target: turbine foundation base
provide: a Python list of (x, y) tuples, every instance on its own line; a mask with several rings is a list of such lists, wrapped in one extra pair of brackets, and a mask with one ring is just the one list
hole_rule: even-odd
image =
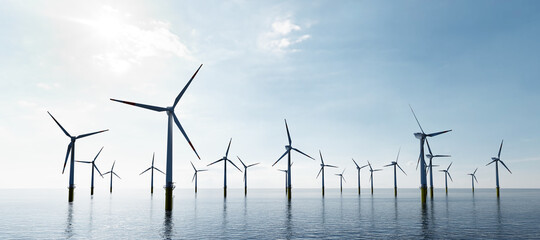
[(173, 207), (173, 187), (165, 187), (165, 210), (168, 211), (172, 211)]
[(68, 202), (73, 202), (74, 198), (74, 187), (68, 187)]
[(91, 187), (91, 195), (94, 195), (94, 187)]
[(426, 204), (427, 194), (427, 187), (422, 187), (420, 188), (421, 192), (421, 200), (422, 204)]
[(500, 188), (498, 187), (497, 186), (496, 191), (497, 197), (500, 197)]

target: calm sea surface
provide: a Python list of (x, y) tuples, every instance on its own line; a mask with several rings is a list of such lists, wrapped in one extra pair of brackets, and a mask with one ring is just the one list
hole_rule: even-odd
[(136, 190), (117, 189), (111, 196), (106, 189), (97, 189), (94, 198), (90, 198), (89, 189), (77, 188), (74, 204), (67, 204), (67, 190), (0, 190), (0, 239), (223, 239), (393, 239), (540, 239), (540, 190), (502, 189), (500, 199), (496, 198), (494, 189), (477, 189), (474, 195), (467, 189), (451, 189), (447, 197), (442, 189), (436, 190), (434, 200), (428, 200), (425, 208), (419, 203), (419, 189), (400, 189), (398, 198), (394, 198), (392, 189), (375, 189), (375, 196), (370, 195), (369, 189), (364, 189), (360, 197), (354, 189), (345, 189), (343, 195), (336, 189), (327, 189), (326, 196), (322, 197), (319, 189), (293, 189), (293, 199), (288, 203), (283, 189), (254, 189), (244, 198), (243, 189), (230, 189), (227, 200), (223, 198), (221, 189), (200, 189), (197, 195), (186, 189), (175, 189), (174, 210), (170, 215), (164, 212), (164, 189), (156, 189), (152, 197), (146, 189)]

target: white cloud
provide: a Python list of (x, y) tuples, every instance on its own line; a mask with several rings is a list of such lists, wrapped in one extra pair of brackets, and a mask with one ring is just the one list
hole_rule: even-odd
[(58, 88), (59, 86), (59, 84), (57, 83), (49, 84), (41, 82), (36, 84), (36, 87), (46, 90), (50, 90), (54, 88)]
[(300, 36), (294, 33), (302, 31), (301, 27), (293, 23), (288, 19), (284, 20), (278, 20), (272, 23), (272, 31), (263, 33), (260, 37), (259, 44), (260, 48), (269, 51), (276, 53), (295, 52), (299, 49), (290, 48), (294, 45), (302, 42), (312, 37), (308, 34), (303, 34)]

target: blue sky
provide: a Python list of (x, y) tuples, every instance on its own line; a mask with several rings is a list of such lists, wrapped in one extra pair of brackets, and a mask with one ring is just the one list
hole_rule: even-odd
[[(327, 171), (327, 187), (339, 187), (339, 178), (332, 175), (345, 168), (346, 187), (355, 187), (355, 171), (351, 158), (380, 167), (392, 161), (401, 147), (400, 162), (409, 176), (399, 175), (399, 187), (418, 188), (419, 175), (415, 168), (419, 145), (413, 134), (418, 128), (407, 104), (412, 104), (426, 132), (453, 129), (451, 133), (434, 138), (431, 142), (434, 154), (452, 154), (452, 159), (436, 160), (443, 167), (453, 162), (451, 187), (470, 187), (470, 179), (466, 174), (478, 167), (479, 187), (494, 188), (494, 166), (484, 167), (497, 152), (501, 139), (505, 139), (502, 158), (514, 174), (501, 171), (501, 187), (538, 188), (540, 180), (536, 171), (540, 166), (539, 90), (540, 30), (539, 4), (534, 1), (339, 1), (262, 2), (258, 1), (161, 1), (31, 2), (5, 1), (0, 9), (0, 107), (0, 143), (3, 147), (0, 174), (0, 188), (65, 188), (68, 178), (60, 173), (68, 140), (45, 112), (50, 111), (70, 133), (77, 134), (106, 129), (111, 131), (77, 141), (76, 159), (91, 159), (105, 145), (97, 165), (104, 172), (117, 160), (115, 170), (123, 179), (114, 183), (120, 188), (143, 188), (148, 186), (148, 176), (137, 176), (150, 164), (152, 153), (156, 152), (156, 166), (165, 169), (166, 115), (111, 102), (110, 97), (160, 106), (169, 106), (200, 63), (204, 66), (176, 108), (176, 113), (202, 158), (199, 162), (178, 130), (174, 131), (174, 179), (179, 188), (192, 187), (190, 160), (199, 167), (223, 157), (229, 138), (233, 138), (230, 154), (251, 162), (262, 162), (248, 172), (250, 187), (283, 187), (283, 176), (276, 169), (286, 167), (285, 162), (270, 166), (283, 152), (286, 139), (283, 119), (287, 118), (295, 146), (316, 158), (320, 148), (327, 163), (337, 165), (340, 169)], [(293, 154), (293, 188), (315, 188), (320, 186), (318, 163)], [(222, 188), (222, 166), (214, 165), (199, 176), (199, 188)], [(77, 165), (75, 182), (80, 189), (88, 188), (90, 166)], [(386, 169), (375, 176), (375, 188), (393, 187), (392, 172)], [(229, 188), (242, 187), (242, 173), (229, 171)], [(435, 187), (443, 187), (444, 174), (436, 172)], [(362, 177), (363, 186), (368, 187), (368, 171)], [(99, 180), (95, 186), (105, 188), (107, 181)], [(164, 185), (164, 178), (157, 178), (156, 185)]]

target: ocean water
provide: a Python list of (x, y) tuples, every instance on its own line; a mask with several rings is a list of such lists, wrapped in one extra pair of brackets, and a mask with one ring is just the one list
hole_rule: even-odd
[(327, 189), (325, 198), (321, 196), (320, 189), (293, 189), (293, 199), (289, 202), (286, 198), (284, 189), (252, 189), (245, 198), (242, 189), (230, 189), (225, 200), (221, 189), (199, 189), (198, 195), (187, 189), (175, 189), (174, 208), (171, 214), (164, 211), (164, 189), (156, 189), (152, 197), (147, 189), (133, 190), (117, 189), (112, 195), (105, 189), (96, 189), (95, 197), (90, 198), (89, 189), (77, 188), (75, 194), (75, 202), (67, 204), (67, 190), (0, 190), (0, 239), (388, 239), (392, 238), (403, 239), (540, 239), (540, 189), (501, 189), (501, 197), (497, 200), (494, 189), (477, 189), (474, 196), (470, 189), (451, 189), (447, 196), (442, 189), (436, 189), (434, 199), (429, 199), (424, 207), (420, 202), (419, 189), (400, 189), (398, 198), (393, 197), (393, 189), (375, 189), (375, 195), (371, 195), (368, 188), (359, 196), (355, 189), (345, 189), (341, 195), (338, 189)]

